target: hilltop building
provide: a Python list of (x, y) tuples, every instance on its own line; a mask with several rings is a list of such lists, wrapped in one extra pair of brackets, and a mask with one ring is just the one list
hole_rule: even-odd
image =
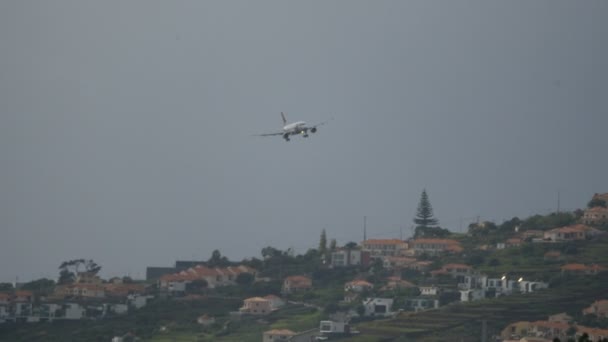
[(248, 298), (244, 300), (244, 305), (238, 310), (242, 313), (245, 313), (255, 315), (266, 315), (273, 311), (272, 305), (270, 300), (260, 297), (251, 297), (253, 298)]
[(312, 279), (308, 277), (300, 275), (290, 276), (286, 278), (283, 283), (282, 290), (282, 294), (290, 294), (304, 291), (308, 291), (312, 289)]
[(222, 268), (211, 268), (201, 265), (196, 266), (177, 273), (161, 276), (159, 280), (160, 288), (172, 292), (182, 292), (186, 291), (186, 286), (196, 280), (204, 280), (207, 284), (207, 288), (214, 288), (220, 286), (235, 285), (238, 274), (247, 273), (257, 276), (257, 271), (250, 267), (242, 265), (238, 266), (233, 266)]
[(588, 307), (582, 310), (583, 315), (594, 315), (598, 317), (601, 317), (608, 318), (608, 300), (599, 300), (597, 301), (596, 301)]
[(362, 266), (365, 267), (369, 265), (370, 261), (370, 252), (358, 249), (341, 248), (331, 253), (331, 266), (334, 267)]
[(400, 255), (402, 251), (408, 249), (408, 245), (405, 241), (398, 239), (370, 239), (362, 242), (363, 250), (369, 252), (371, 258), (374, 258), (390, 256), (396, 256)]
[(458, 241), (449, 239), (443, 239), (424, 238), (420, 239), (415, 239), (410, 241), (410, 248), (414, 250), (415, 255), (427, 254), (430, 255), (436, 255), (446, 253), (459, 253), (463, 251), (462, 247)]

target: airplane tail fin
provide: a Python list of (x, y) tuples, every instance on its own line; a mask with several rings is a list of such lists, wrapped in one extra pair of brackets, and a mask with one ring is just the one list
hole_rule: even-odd
[(288, 124), (287, 123), (285, 116), (283, 112), (281, 112), (281, 116), (283, 121), (283, 124), (284, 126)]

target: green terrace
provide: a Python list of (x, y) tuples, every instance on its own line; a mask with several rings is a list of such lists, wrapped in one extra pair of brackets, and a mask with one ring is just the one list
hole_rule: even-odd
[(482, 321), (486, 320), (489, 336), (499, 334), (502, 329), (512, 322), (524, 320), (544, 320), (550, 315), (566, 311), (570, 314), (574, 315), (594, 301), (607, 295), (606, 288), (608, 281), (608, 275), (604, 274), (598, 276), (578, 277), (563, 277), (560, 287), (523, 295), (515, 295), (466, 303), (456, 303), (434, 310), (416, 313), (402, 313), (393, 319), (360, 323), (355, 326), (365, 335), (349, 340), (356, 341), (377, 340), (398, 341), (479, 341), (481, 332)]

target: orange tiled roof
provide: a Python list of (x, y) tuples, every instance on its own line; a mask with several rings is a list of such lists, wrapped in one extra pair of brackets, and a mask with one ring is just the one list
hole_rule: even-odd
[(34, 295), (32, 291), (24, 290), (17, 290), (19, 291), (15, 291), (14, 296), (17, 297), (23, 297), (32, 296)]
[(578, 224), (574, 225), (568, 226), (552, 229), (548, 232), (560, 232), (564, 233), (581, 232), (585, 232), (590, 230), (593, 229), (589, 227), (581, 224)]
[(586, 210), (586, 212), (608, 212), (608, 208), (601, 207), (597, 206), (598, 207), (593, 207)]
[(569, 263), (571, 264), (566, 264), (561, 267), (562, 271), (588, 271), (586, 270), (598, 272), (599, 271), (603, 271), (607, 270), (607, 268), (603, 266), (595, 264), (593, 264), (589, 266), (583, 265), (585, 264)]
[(244, 302), (268, 302), (268, 299), (267, 299), (260, 297), (252, 297), (244, 300)]
[(210, 268), (206, 266), (202, 265), (199, 265), (177, 273), (160, 276), (160, 281), (184, 281), (201, 279), (207, 277), (212, 277), (230, 275), (237, 275), (243, 273), (250, 273), (254, 274), (257, 272), (253, 268), (243, 265), (236, 266), (232, 266), (225, 268)]
[(309, 277), (298, 275), (294, 276), (289, 276), (285, 279), (291, 282), (297, 283), (300, 282), (311, 282), (311, 280)]
[(420, 239), (416, 239), (411, 241), (412, 243), (417, 244), (442, 244), (453, 245), (457, 245), (461, 244), (458, 241), (449, 239), (440, 239), (426, 238), (422, 238)]
[(145, 286), (142, 284), (104, 284), (103, 286), (106, 292), (112, 295), (120, 296), (122, 295), (126, 296), (130, 293), (141, 293), (145, 292)]
[(566, 330), (571, 326), (567, 323), (560, 322), (542, 321), (534, 321), (536, 322), (531, 322), (531, 325), (538, 327)]
[(587, 270), (588, 268), (586, 265), (577, 263), (572, 263), (564, 265), (560, 268), (563, 270), (573, 271), (578, 270)]
[(358, 286), (373, 287), (373, 284), (364, 280), (355, 280), (346, 283), (346, 286)]
[(405, 244), (405, 241), (397, 239), (370, 239), (363, 241), (363, 244), (375, 244), (392, 245)]
[(587, 333), (588, 335), (597, 336), (608, 336), (608, 329), (594, 328), (583, 326), (578, 325), (576, 326), (577, 330), (577, 333)]

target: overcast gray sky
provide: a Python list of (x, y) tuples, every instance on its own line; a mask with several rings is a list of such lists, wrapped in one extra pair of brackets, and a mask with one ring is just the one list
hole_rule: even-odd
[[(144, 277), (146, 266), (169, 266), (177, 259), (208, 259), (215, 248), (231, 259), (258, 256), (265, 245), (302, 252), (317, 245), (322, 228), (340, 244), (362, 240), (363, 215), (368, 215), (368, 237), (399, 237), (401, 227), (408, 233), (422, 189), (426, 188), (441, 225), (455, 231), (477, 217), (497, 221), (555, 210), (559, 190), (563, 209), (583, 208), (594, 192), (607, 192), (606, 132), (608, 121), (608, 1), (24, 1), (0, 1), (0, 282), (57, 276), (59, 263), (72, 258), (92, 258), (103, 266), (103, 276), (126, 275)], [(279, 137), (260, 138), (251, 135), (281, 129), (281, 110), (291, 119), (313, 123), (335, 118), (310, 139), (295, 138), (287, 144)]]

